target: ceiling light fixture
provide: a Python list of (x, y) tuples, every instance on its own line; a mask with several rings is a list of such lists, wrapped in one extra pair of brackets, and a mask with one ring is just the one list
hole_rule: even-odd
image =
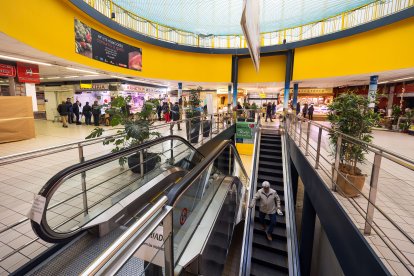
[(45, 79), (60, 79), (62, 77), (48, 77)]
[(66, 77), (62, 77), (66, 79), (66, 78), (70, 79), (68, 78), (77, 78), (80, 76), (64, 76)]
[(1, 58), (8, 60), (24, 62), (29, 63), (37, 64), (39, 65), (52, 66), (52, 64), (48, 63), (42, 62), (26, 59), (20, 58), (9, 56), (4, 55), (0, 55), (0, 59)]
[(81, 72), (88, 73), (96, 75), (98, 75), (98, 73), (95, 73), (97, 72), (81, 69), (69, 67), (64, 67), (69, 70)]
[(394, 81), (398, 81), (410, 79), (414, 78), (414, 77), (405, 77), (407, 78), (403, 78), (392, 80)]
[(95, 77), (99, 75), (97, 74), (93, 74), (89, 75), (83, 75), (83, 77)]
[(378, 82), (378, 84), (384, 84), (390, 82), (388, 81), (381, 81), (383, 82)]

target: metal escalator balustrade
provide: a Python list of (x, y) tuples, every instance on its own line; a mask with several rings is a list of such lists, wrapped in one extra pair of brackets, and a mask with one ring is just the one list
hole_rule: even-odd
[[(250, 185), (250, 191), (248, 197), (251, 202), (255, 193), (261, 188), (261, 184), (265, 181), (270, 182), (270, 188), (277, 192), (281, 202), (281, 209), (285, 216), (276, 215), (276, 224), (271, 235), (272, 241), (268, 241), (265, 230), (262, 227), (259, 217), (259, 208), (257, 203), (255, 209), (247, 209), (244, 233), (244, 248), (242, 254), (240, 265), (240, 275), (300, 275), (298, 261), (297, 242), (295, 226), (293, 200), (292, 191), (290, 186), (289, 169), (286, 157), (284, 141), (282, 133), (276, 129), (271, 131), (259, 129), (259, 132), (256, 134), (252, 168), (252, 179)], [(270, 222), (268, 217), (265, 217), (266, 231)]]
[[(44, 203), (42, 212), (33, 208), (36, 213), (32, 214), (32, 227), (37, 235), (48, 242), (61, 242), (69, 240), (80, 231), (103, 223), (102, 219), (103, 213), (111, 208), (120, 211), (123, 207), (115, 205), (126, 204), (125, 200), (135, 192), (141, 192), (144, 188), (145, 184), (156, 178), (159, 182), (170, 174), (182, 172), (181, 176), (203, 158), (185, 139), (177, 136), (172, 136), (161, 138), (133, 147), (84, 162), (70, 167), (58, 173), (47, 182), (40, 192), (38, 196)], [(129, 168), (119, 167), (119, 158), (129, 159)], [(35, 203), (35, 207), (39, 209), (39, 203)], [(149, 156), (149, 158), (142, 160), (144, 156)]]
[[(133, 274), (138, 275), (151, 271), (157, 274), (165, 273), (165, 275), (179, 274), (183, 272), (207, 275), (212, 275), (209, 270), (214, 263), (215, 273), (223, 269), (234, 226), (238, 221), (245, 208), (244, 192), (249, 180), (240, 158), (233, 144), (228, 141), (224, 141), (181, 179), (167, 194), (167, 203), (156, 214), (144, 214), (148, 222), (147, 226), (137, 226), (134, 231), (136, 235), (132, 236), (125, 235), (118, 239), (115, 243), (123, 246), (114, 246), (105, 251), (81, 275), (128, 275), (123, 273), (133, 268), (140, 268)], [(225, 174), (218, 168), (214, 166), (217, 159), (231, 147), (231, 158), (234, 165), (229, 167), (229, 174)], [(162, 241), (153, 239), (163, 233)]]

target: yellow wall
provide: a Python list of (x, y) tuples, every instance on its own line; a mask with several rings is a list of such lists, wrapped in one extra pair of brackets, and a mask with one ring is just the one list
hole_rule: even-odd
[(278, 56), (260, 57), (260, 69), (258, 73), (255, 70), (253, 63), (250, 58), (243, 59), (239, 59), (239, 70), (238, 83), (248, 83), (271, 82), (283, 82), (285, 79), (285, 70), (286, 56), (282, 55), (283, 56)]
[[(20, 41), (40, 50), (65, 59), (104, 70), (138, 76), (171, 80), (184, 81), (217, 82), (231, 82), (231, 55), (217, 55), (192, 53), (171, 50), (140, 42), (118, 33), (96, 22), (74, 7), (68, 1), (56, 0), (29, 1), (25, 0), (2, 1), (2, 10), (4, 11), (0, 17), (0, 31)], [(143, 71), (139, 72), (110, 65), (91, 59), (75, 53), (74, 30), (74, 17), (97, 30), (113, 38), (137, 47), (141, 47), (143, 51)]]
[(386, 26), (367, 32), (345, 38), (310, 46), (299, 48), (295, 50), (293, 79), (298, 80), (317, 78), (321, 78), (378, 72), (406, 68), (410, 68), (414, 67), (414, 18), (410, 18), (405, 20)]

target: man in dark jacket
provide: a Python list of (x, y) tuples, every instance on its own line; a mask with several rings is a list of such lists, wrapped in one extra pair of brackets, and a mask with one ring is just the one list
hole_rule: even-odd
[(313, 120), (313, 117), (314, 107), (312, 102), (310, 106), (308, 109), (309, 120)]
[(72, 105), (71, 100), (70, 98), (67, 98), (66, 104), (68, 112), (67, 116), (68, 118), (68, 123), (71, 124), (73, 123), (73, 109)]
[(297, 102), (296, 109), (296, 115), (298, 115), (299, 114), (301, 109), (300, 102)]
[(72, 106), (73, 114), (75, 115), (76, 119), (76, 125), (81, 125), (81, 122), (79, 121), (80, 117), (79, 114), (80, 116), (80, 105), (79, 101), (76, 101)]
[(305, 103), (302, 111), (304, 119), (305, 117), (306, 119), (306, 116), (308, 112), (308, 105), (309, 104)]
[(160, 122), (162, 119), (161, 115), (162, 111), (162, 107), (160, 103), (157, 107), (157, 111), (158, 119)]
[(94, 104), (92, 106), (92, 113), (94, 120), (94, 124), (95, 126), (99, 126), (99, 122), (101, 113), (101, 109), (98, 103), (98, 101), (94, 101)]
[(270, 118), (270, 121), (273, 122), (272, 117), (272, 105), (270, 101), (267, 105), (266, 110), (266, 115), (265, 122), (267, 122), (267, 119)]
[[(179, 102), (175, 102), (175, 105), (172, 107), (171, 112), (171, 116), (173, 121), (170, 126), (170, 129), (173, 129), (175, 122), (180, 120), (180, 109), (178, 103)], [(177, 122), (178, 126), (178, 130), (181, 130), (180, 126), (180, 122)]]
[(68, 108), (65, 102), (66, 101), (62, 101), (62, 103), (58, 105), (57, 110), (61, 117), (62, 123), (64, 128), (67, 128), (68, 126), (67, 124)]
[(91, 125), (91, 116), (92, 112), (91, 114), (92, 109), (90, 105), (89, 106), (89, 102), (86, 102), (85, 106), (83, 108), (82, 113), (85, 118), (85, 124), (87, 125)]

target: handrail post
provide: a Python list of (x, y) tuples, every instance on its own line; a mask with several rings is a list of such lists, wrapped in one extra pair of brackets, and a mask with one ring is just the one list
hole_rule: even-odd
[[(173, 147), (174, 149), (173, 139), (171, 139), (170, 142), (170, 165), (173, 165), (174, 163), (174, 156)], [(170, 134), (172, 137), (173, 133), (173, 125), (170, 129)]]
[(203, 145), (204, 141), (204, 122), (203, 118), (200, 118), (201, 128), (201, 145)]
[(338, 176), (340, 159), (341, 153), (340, 155), (342, 144), (342, 135), (339, 135), (337, 141), (336, 149), (335, 158), (334, 168), (332, 178), (332, 190), (335, 191), (336, 191), (336, 184), (338, 180)]
[(296, 141), (297, 131), (297, 126), (298, 118), (296, 117), (294, 117), (294, 141)]
[(143, 150), (140, 150), (139, 154), (140, 156), (140, 174), (142, 178), (144, 175), (144, 159)]
[(210, 118), (210, 141), (212, 139), (212, 135), (213, 121), (213, 116), (211, 113)]
[(369, 199), (368, 203), (366, 219), (365, 223), (364, 234), (369, 235), (371, 234), (372, 225), (374, 216), (375, 205), (377, 192), (377, 188), (382, 157), (382, 153), (380, 152), (376, 152), (374, 158), (374, 162), (372, 166), (372, 170), (370, 182), (370, 186)]
[(231, 174), (231, 159), (232, 149), (233, 148), (229, 147), (229, 158), (228, 156), (229, 162), (229, 174), (231, 177), (232, 172)]
[(300, 148), (302, 143), (302, 119), (298, 120), (300, 121), (299, 130), (300, 128), (299, 137), (299, 143), (298, 147)]
[(319, 127), (318, 137), (317, 146), (316, 158), (315, 169), (318, 169), (319, 167), (320, 152), (321, 144), (322, 129), (323, 128)]
[[(82, 192), (83, 202), (84, 214), (87, 215), (88, 213), (88, 207), (86, 190), (86, 173), (84, 170), (81, 174), (81, 180)], [(79, 159), (80, 163), (84, 163), (85, 160), (83, 151), (83, 147), (80, 142), (78, 145)]]
[(307, 133), (306, 144), (305, 156), (308, 156), (309, 154), (309, 143), (310, 137), (311, 125), (311, 121), (308, 121)]

